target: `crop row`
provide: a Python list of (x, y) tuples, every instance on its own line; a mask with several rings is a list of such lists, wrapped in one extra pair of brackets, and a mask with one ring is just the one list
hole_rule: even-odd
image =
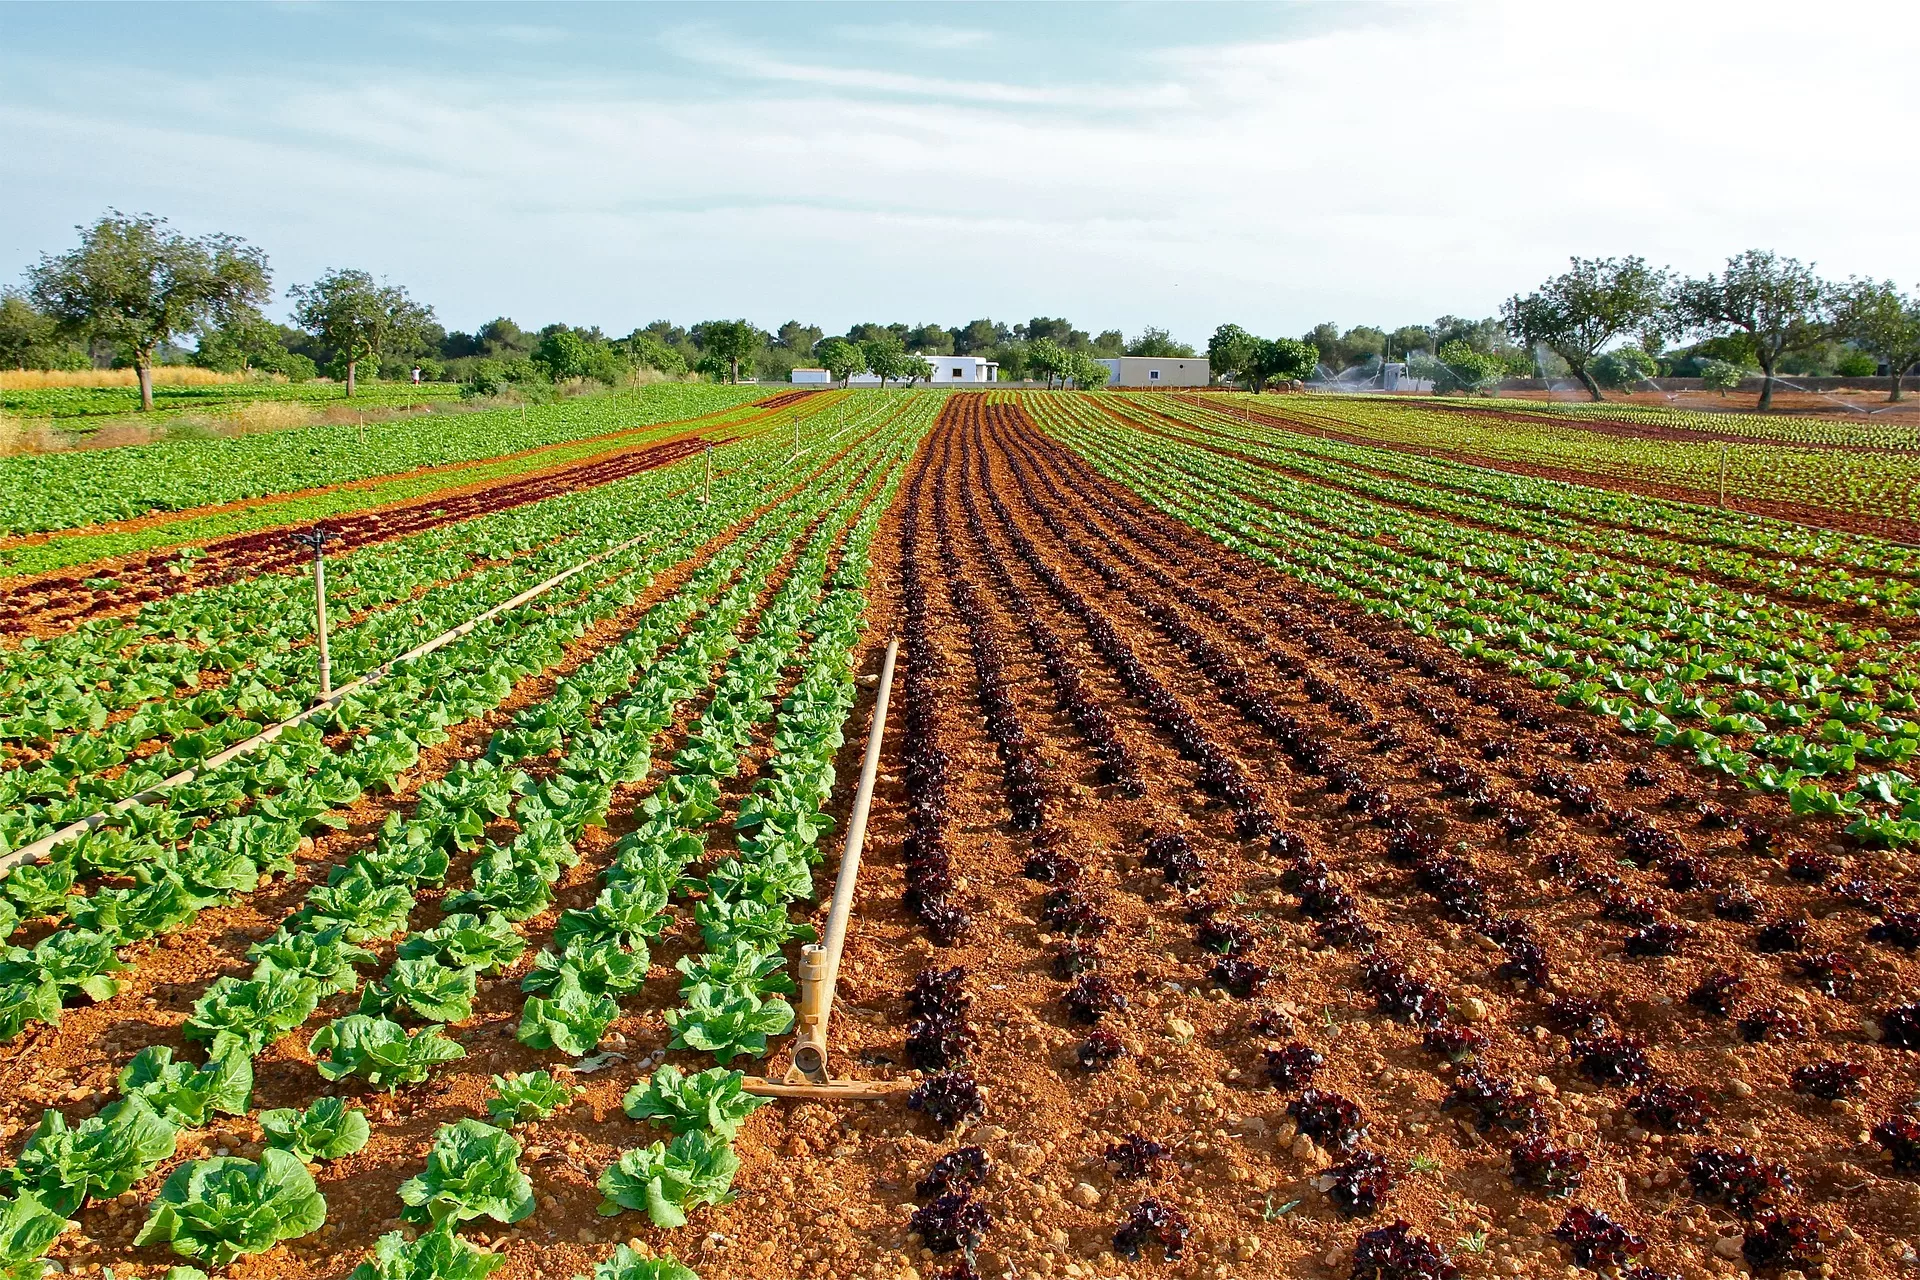
[(95, 450), (0, 458), (0, 535), (62, 530), (140, 516), (152, 511), (174, 511), (386, 476), (416, 468), (446, 466), (728, 409), (759, 395), (755, 389), (717, 385), (660, 384), (521, 410), (501, 409), (435, 420), (430, 430), (406, 420), (363, 428), (351, 425), (324, 425), (210, 440), (180, 441)]
[[(449, 856), (478, 842), (490, 821), (511, 815), (520, 829), (510, 846), (488, 846), (473, 863), (473, 888), (445, 898), (446, 923), (403, 940), (386, 977), (365, 989), (360, 1010), (326, 1024), (313, 1038), (319, 1069), (330, 1078), (359, 1073), (381, 1088), (421, 1078), (432, 1063), (460, 1053), (434, 1026), (465, 1017), (480, 972), (505, 968), (525, 949), (511, 922), (539, 912), (546, 899), (526, 890), (557, 875), (581, 826), (600, 820), (614, 785), (637, 780), (647, 771), (647, 738), (674, 720), (676, 707), (698, 690), (786, 550), (796, 519), (821, 530), (763, 616), (762, 636), (740, 649), (729, 675), (751, 677), (760, 693), (741, 702), (728, 681), (675, 761), (682, 769), (716, 761), (728, 742), (742, 745), (720, 706), (761, 706), (766, 681), (780, 673), (781, 638), (797, 639), (796, 609), (821, 588), (825, 547), (841, 534), (844, 517), (821, 513), (836, 484), (817, 481), (763, 523), (759, 552), (745, 562), (739, 541), (669, 601), (655, 607), (621, 645), (604, 652), (495, 737), (486, 760), (462, 766), (422, 790), (413, 818), (390, 820), (377, 846), (337, 871), (275, 937), (257, 949), (264, 970), (246, 981), (223, 979), (197, 1004), (188, 1035), (214, 1041), (207, 1074), (298, 1024), (322, 996), (357, 986), (352, 964), (373, 958), (359, 945), (405, 928), (414, 889), (445, 877)], [(848, 663), (864, 576), (864, 546), (882, 507), (855, 493), (840, 501), (843, 513), (867, 504), (832, 599), (815, 614), (814, 679), (786, 701), (794, 722), (779, 786), (762, 790), (758, 818), (810, 849), (832, 773), (829, 762), (852, 685)], [(584, 1054), (606, 1026), (585, 985), (637, 971), (607, 954), (606, 945), (645, 937), (678, 870), (656, 894), (606, 892), (590, 911), (563, 913), (553, 936), (560, 952), (544, 952), (529, 978), (522, 1041)], [(666, 1119), (682, 1137), (623, 1157), (602, 1181), (610, 1206), (645, 1207), (660, 1221), (663, 1184), (682, 1188), (678, 1204), (724, 1196), (731, 1171), (724, 1137), (703, 1124), (675, 1124), (672, 1115), (745, 1115), (736, 1082), (717, 1072), (685, 1082), (666, 1069), (629, 1111)], [(519, 1148), (499, 1130), (469, 1120), (442, 1132), (422, 1179), (469, 1189), (512, 1165)], [(409, 1204), (430, 1203), (435, 1223), (482, 1215), (513, 1222), (533, 1211), (531, 1198), (511, 1191), (515, 1177), (501, 1174), (510, 1193), (441, 1212), (433, 1196), (400, 1193)], [(728, 579), (734, 579), (669, 655), (649, 665), (647, 655)], [(557, 748), (566, 754), (554, 774), (535, 787), (510, 764)], [(591, 725), (585, 717), (644, 666), (648, 672), (635, 691)], [(562, 1103), (539, 1081), (522, 1088), (535, 1112)], [(130, 1102), (102, 1112), (102, 1128), (139, 1109)], [(394, 1237), (382, 1242), (381, 1253), (429, 1248)], [(770, 853), (778, 840), (763, 829), (755, 849)], [(388, 1015), (426, 1020), (412, 1033)], [(252, 1018), (228, 1016), (250, 1004)], [(459, 1251), (446, 1239), (431, 1248)]]
[[(1616, 580), (1604, 595), (1533, 564), (1521, 549), (1487, 550), (1498, 536), (1358, 505), (1341, 495), (1147, 437), (1127, 437), (1070, 409), (1041, 411), (1061, 436), (1160, 507), (1234, 547), (1374, 612), (1440, 637), (1463, 654), (1505, 667), (1557, 692), (1562, 703), (1602, 712), (1658, 743), (1692, 751), (1701, 762), (1757, 790), (1787, 794), (1799, 812), (1860, 816), (1857, 833), (1891, 844), (1912, 838), (1900, 821), (1871, 813), (1866, 806), (1883, 794), (1901, 804), (1899, 775), (1863, 771), (1906, 761), (1920, 748), (1920, 728), (1897, 714), (1912, 709), (1915, 677), (1890, 649), (1882, 661), (1860, 655), (1843, 671), (1828, 654), (1868, 644), (1863, 632), (1795, 612), (1772, 629), (1754, 601), (1721, 600), (1718, 588), (1642, 578), (1637, 591)], [(1814, 733), (1773, 732), (1805, 725)], [(1733, 688), (1725, 705), (1716, 686)]]
[(1391, 504), (1498, 529), (1537, 541), (1547, 555), (1604, 542), (1610, 557), (1698, 575), (1788, 598), (1865, 609), (1893, 618), (1911, 617), (1918, 559), (1900, 547), (1875, 538), (1807, 528), (1797, 524), (1499, 472), (1488, 468), (1327, 439), (1213, 410), (1212, 406), (1165, 396), (1149, 406), (1170, 421), (1156, 421), (1128, 399), (1109, 400), (1118, 413), (1178, 438), (1232, 451)]
[[(1358, 799), (1377, 824), (1390, 827), (1388, 849), (1415, 864), (1416, 881), (1446, 910), (1500, 937), (1517, 981), (1544, 981), (1547, 975), (1539, 951), (1521, 922), (1492, 919), (1481, 905), (1485, 897), (1468, 865), (1439, 856), (1437, 840), (1425, 846), (1420, 830), (1405, 823), (1380, 790), (1353, 773), (1352, 765), (1325, 758), (1296, 738), (1293, 759), (1310, 774), (1330, 777), (1329, 789)], [(1444, 1023), (1445, 996), (1390, 962), (1375, 960), (1363, 975), (1385, 1012), (1411, 1018), (1422, 1027), (1434, 1052), (1466, 1059), (1477, 1053), (1474, 1032)], [(1684, 1118), (1695, 1096), (1682, 1088), (1652, 1084), (1638, 1065), (1638, 1047), (1600, 1029), (1585, 1030), (1585, 1046), (1571, 1053), (1579, 1070), (1644, 1086), (1633, 1105), (1651, 1125), (1676, 1111)], [(1276, 853), (1296, 860), (1286, 879), (1309, 915), (1320, 918), (1329, 944), (1369, 951), (1382, 935), (1355, 917), (1353, 897), (1325, 879), (1323, 869), (1298, 863), (1292, 839), (1275, 837)], [(1756, 1266), (1806, 1260), (1809, 1224), (1775, 1203), (1768, 1214), (1756, 1216), (1745, 1248)], [(1639, 1249), (1631, 1234), (1597, 1214), (1575, 1211), (1562, 1222), (1561, 1233), (1583, 1265), (1612, 1248), (1617, 1262)], [(1528, 1132), (1513, 1159), (1516, 1179), (1559, 1179), (1562, 1192), (1576, 1183), (1579, 1161)], [(1480, 1106), (1483, 1099), (1498, 1119), (1510, 1099), (1517, 1106), (1525, 1097), (1485, 1073), (1461, 1078), (1456, 1106)], [(1295, 1114), (1337, 1136), (1351, 1136), (1360, 1117), (1334, 1099), (1318, 1099)], [(1796, 1088), (1848, 1090), (1847, 1070), (1831, 1063), (1811, 1066), (1795, 1075)], [(1357, 1159), (1327, 1174), (1336, 1189), (1352, 1178), (1374, 1186), (1384, 1174), (1376, 1162)], [(1165, 847), (1148, 855), (1169, 868), (1190, 865), (1184, 855)], [(1296, 1061), (1311, 1061), (1300, 1053), (1285, 1053), (1282, 1061), (1291, 1081)], [(1896, 1009), (1885, 1021), (1897, 1026), (1913, 1020)], [(1707, 1151), (1695, 1163), (1705, 1169), (1718, 1157)], [(1076, 487), (1076, 500), (1085, 501), (1088, 488)], [(1895, 1139), (1896, 1121), (1882, 1128)], [(1661, 931), (1638, 935), (1654, 941)], [(1147, 613), (1148, 600), (1135, 605)]]
[[(1389, 448), (1402, 446), (1567, 474), (1621, 483), (1682, 487), (1709, 502), (1718, 493), (1724, 464), (1727, 494), (1735, 501), (1750, 499), (1804, 512), (1809, 523), (1823, 523), (1821, 511), (1910, 520), (1917, 514), (1916, 483), (1920, 478), (1910, 453), (1768, 441), (1732, 442), (1596, 430), (1543, 413), (1537, 403), (1526, 406), (1523, 417), (1445, 408), (1364, 395), (1302, 400), (1311, 421)], [(1718, 416), (1699, 416), (1688, 425), (1695, 431), (1715, 432)], [(1606, 406), (1603, 412), (1641, 414), (1641, 407)], [(1253, 404), (1254, 397), (1227, 396), (1228, 404)], [(1276, 397), (1258, 397), (1270, 413)]]

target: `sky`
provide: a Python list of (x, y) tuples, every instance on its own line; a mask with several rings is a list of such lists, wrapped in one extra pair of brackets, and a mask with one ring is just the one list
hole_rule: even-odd
[(1920, 285), (1915, 64), (1920, 28), (1903, 4), (1463, 0), (1459, 3), (1113, 4), (12, 4), (0, 3), (0, 286), (108, 208), (162, 215), (187, 233), (232, 232), (267, 251), (280, 290), (338, 267), (362, 268), (405, 286), (455, 329), (507, 314), (528, 328), (557, 320), (622, 334), (651, 321), (744, 316), (769, 329), (794, 318), (835, 333), (860, 320), (950, 323), (1063, 315), (1087, 330), (1163, 327), (1196, 344), (1226, 321), (1266, 334), (1488, 314), (1579, 256), (1635, 255), (1696, 275), (1753, 246), (1808, 259), (1835, 279), (1858, 273)]

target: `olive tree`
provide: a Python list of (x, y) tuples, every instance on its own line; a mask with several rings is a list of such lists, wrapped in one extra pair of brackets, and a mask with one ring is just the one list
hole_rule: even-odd
[(845, 387), (852, 376), (866, 371), (867, 366), (864, 354), (859, 346), (840, 338), (833, 338), (817, 345), (815, 355), (832, 378)]
[(1223, 324), (1218, 327), (1208, 342), (1209, 371), (1216, 376), (1224, 375), (1233, 381), (1245, 377), (1256, 357), (1259, 339), (1236, 324)]
[(888, 381), (909, 381), (925, 363), (919, 356), (908, 353), (902, 340), (891, 332), (882, 331), (859, 344), (867, 370), (879, 377), (883, 391)]
[(1595, 402), (1604, 398), (1590, 367), (1603, 346), (1625, 333), (1656, 328), (1665, 312), (1667, 281), (1665, 273), (1648, 267), (1640, 257), (1589, 259), (1572, 258), (1569, 271), (1550, 279), (1526, 297), (1515, 295), (1502, 305), (1502, 317), (1509, 335), (1526, 347), (1544, 346), (1561, 357)]
[(710, 321), (696, 327), (700, 344), (704, 352), (724, 362), (728, 369), (728, 381), (737, 384), (740, 365), (746, 361), (751, 361), (763, 346), (763, 337), (760, 331), (748, 321), (741, 319), (729, 321)]
[(1750, 337), (1764, 377), (1757, 408), (1770, 410), (1776, 367), (1782, 355), (1816, 346), (1827, 340), (1828, 330), (1823, 313), (1829, 290), (1807, 264), (1763, 250), (1751, 250), (1727, 260), (1725, 273), (1683, 280), (1672, 290), (1672, 315), (1682, 326), (1711, 335), (1742, 331)]
[(1903, 377), (1906, 369), (1920, 362), (1920, 301), (1903, 295), (1891, 281), (1878, 282), (1854, 278), (1836, 292), (1834, 321), (1838, 334), (1887, 364), (1891, 382), (1889, 401), (1903, 400)]
[(1029, 342), (1027, 349), (1027, 364), (1029, 373), (1036, 372), (1043, 374), (1047, 387), (1051, 389), (1057, 377), (1063, 384), (1071, 375), (1072, 355), (1051, 338), (1042, 337)]
[(296, 286), (289, 292), (295, 303), (292, 317), (297, 325), (318, 337), (345, 365), (346, 396), (355, 395), (357, 364), (363, 360), (377, 360), (383, 351), (416, 341), (434, 317), (431, 307), (414, 301), (403, 287), (379, 282), (368, 272), (341, 268), (324, 275), (311, 285)]
[(111, 209), (90, 227), (79, 227), (81, 244), (62, 255), (44, 255), (27, 273), (31, 300), (67, 334), (114, 343), (129, 352), (138, 378), (142, 410), (152, 410), (152, 365), (162, 343), (266, 302), (271, 276), (264, 253), (235, 236), (220, 234), (192, 237), (176, 232), (165, 220), (147, 214), (127, 216)]

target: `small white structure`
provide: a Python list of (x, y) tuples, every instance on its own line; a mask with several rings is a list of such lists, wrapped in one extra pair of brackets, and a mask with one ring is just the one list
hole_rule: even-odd
[[(998, 363), (981, 357), (971, 356), (939, 356), (923, 354), (919, 357), (929, 363), (928, 381), (933, 384), (991, 383), (997, 381)], [(862, 386), (879, 386), (881, 380), (873, 373), (862, 373), (850, 379), (849, 385)]]
[(1211, 377), (1208, 360), (1203, 357), (1159, 357), (1124, 356), (1099, 360), (1110, 372), (1108, 385), (1119, 387), (1189, 387), (1210, 385)]
[(790, 374), (791, 383), (802, 384), (826, 384), (831, 382), (831, 374), (825, 368), (794, 368)]

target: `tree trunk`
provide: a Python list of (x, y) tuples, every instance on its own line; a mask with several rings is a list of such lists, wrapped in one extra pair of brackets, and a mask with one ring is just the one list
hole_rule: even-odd
[(137, 352), (135, 357), (137, 378), (140, 392), (141, 409), (144, 413), (154, 409), (152, 386), (152, 351)]
[(356, 383), (357, 361), (349, 355), (347, 366), (346, 395), (350, 398), (354, 396), (356, 391)]
[(1601, 390), (1584, 365), (1575, 366), (1570, 364), (1572, 370), (1594, 402), (1604, 402), (1604, 397)]
[(738, 384), (738, 359), (730, 359), (730, 383), (734, 385)]
[(1762, 357), (1763, 375), (1763, 384), (1756, 408), (1758, 412), (1765, 412), (1770, 410), (1774, 383), (1773, 364), (1772, 360)]
[(1903, 379), (1904, 369), (1890, 360), (1889, 364), (1891, 388), (1890, 389), (1889, 402), (1897, 402), (1903, 400)]

